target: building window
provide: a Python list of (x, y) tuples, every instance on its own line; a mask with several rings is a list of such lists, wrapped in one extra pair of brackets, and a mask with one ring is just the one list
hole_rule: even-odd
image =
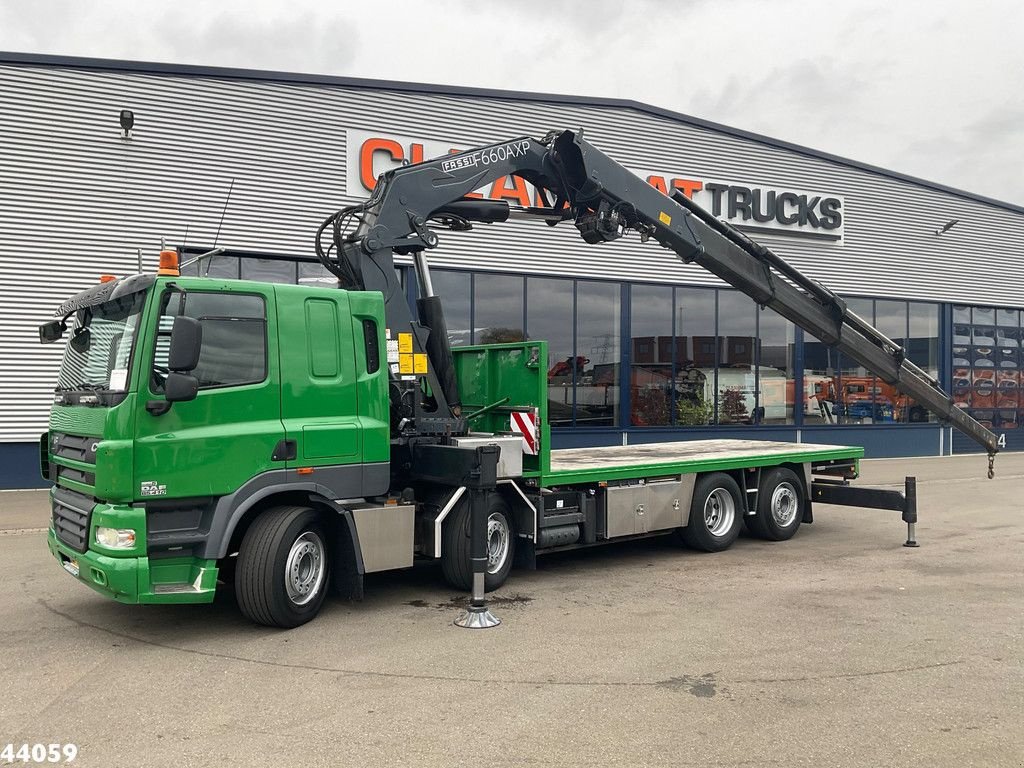
[(525, 339), (523, 321), (524, 278), (520, 276), (483, 273), (476, 273), (474, 277), (473, 290), (473, 314), (474, 344), (488, 344), (518, 342)]
[[(677, 354), (673, 324), (673, 288), (666, 286), (650, 286), (636, 285), (631, 288), (630, 311), (631, 359), (630, 382), (630, 424), (634, 426), (667, 426), (673, 423), (673, 406), (675, 402), (675, 369)], [(683, 358), (685, 353), (677, 356)]]
[[(819, 342), (807, 338), (804, 345), (805, 373), (805, 391), (813, 393), (819, 416), (808, 415), (804, 420), (808, 423), (845, 424), (881, 424), (901, 422), (924, 422), (935, 419), (928, 411), (891, 385), (869, 373), (850, 358), (839, 354)], [(929, 303), (879, 299), (847, 299), (849, 309), (876, 327), (885, 335), (904, 348), (908, 359), (937, 379), (939, 364), (939, 305)], [(954, 323), (954, 358), (965, 362), (969, 353), (971, 335), (970, 308), (965, 308), (967, 320)], [(970, 381), (954, 382), (954, 398), (959, 385), (961, 401), (965, 403), (970, 399), (965, 393)], [(962, 342), (957, 343), (957, 333)]]
[[(180, 270), (182, 276), (201, 276), (234, 279), (240, 278), (240, 261), (238, 257), (221, 254), (205, 258), (184, 267)], [(181, 261), (185, 262), (196, 257), (186, 250)]]
[(760, 421), (755, 363), (753, 349), (757, 334), (756, 323), (756, 306), (750, 297), (736, 291), (720, 290), (718, 294), (718, 338), (719, 360), (716, 385), (717, 411), (717, 423), (734, 425), (743, 424), (748, 425)]
[(620, 399), (619, 368), (621, 354), (620, 345), (620, 284), (579, 280), (576, 285), (576, 321), (575, 326), (576, 346), (575, 353), (577, 365), (575, 422), (577, 426), (617, 426)]
[(295, 262), (274, 259), (245, 258), (241, 260), (241, 279), (272, 283), (297, 284), (297, 270)]
[[(804, 375), (805, 391), (813, 392), (817, 414), (805, 419), (806, 423), (841, 424), (859, 424), (872, 423), (875, 411), (874, 396), (874, 377), (855, 361), (812, 337), (805, 337), (804, 352)], [(873, 300), (851, 298), (846, 300), (848, 309), (869, 323), (873, 323), (874, 315)]]
[(526, 281), (527, 335), (530, 340), (544, 340), (548, 342), (548, 358), (546, 363), (548, 384), (548, 419), (551, 426), (571, 426), (573, 422), (574, 388), (577, 369), (573, 341), (574, 285), (572, 279), (544, 278), (527, 277)]
[(712, 289), (688, 288), (676, 288), (675, 293), (676, 373), (675, 390), (676, 402), (674, 410), (675, 424), (679, 426), (702, 426), (711, 423), (715, 417), (716, 367), (718, 360), (716, 349), (716, 291)]
[(953, 306), (952, 389), (954, 402), (965, 409), (984, 426), (997, 432), (1016, 429), (1022, 417), (1019, 393), (1021, 382), (1021, 342), (1024, 337), (1020, 323), (1020, 314), (1017, 310), (988, 307)]
[(324, 267), (320, 262), (307, 262), (303, 261), (297, 263), (297, 275), (298, 283), (304, 285), (318, 285), (328, 287), (338, 287), (338, 278)]
[(806, 386), (802, 397), (796, 399), (794, 362), (795, 354), (795, 328), (792, 323), (771, 310), (758, 311), (758, 356), (757, 360), (758, 400), (757, 423), (770, 424), (794, 424), (794, 408), (799, 404), (806, 415), (813, 404), (813, 389), (808, 393)]
[(472, 343), (471, 299), (472, 293), (472, 277), (470, 273), (439, 270), (431, 270), (431, 280), (435, 294), (440, 298), (444, 311), (449, 341), (452, 346), (463, 346)]

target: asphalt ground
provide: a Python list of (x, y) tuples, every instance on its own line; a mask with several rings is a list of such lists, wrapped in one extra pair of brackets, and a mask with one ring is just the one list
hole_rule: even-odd
[(454, 766), (986, 766), (1024, 766), (1024, 521), (1024, 454), (998, 458), (996, 480), (985, 480), (983, 457), (865, 462), (863, 483), (898, 484), (906, 473), (919, 475), (920, 549), (903, 548), (905, 529), (895, 513), (818, 506), (815, 521), (789, 542), (774, 545), (742, 537), (728, 552), (710, 555), (684, 551), (661, 539), (548, 557), (535, 572), (515, 572), (491, 603), (503, 625), (479, 632), (451, 625), (466, 597), (447, 589), (434, 565), (368, 578), (363, 603), (329, 602), (315, 622), (288, 632), (255, 627), (240, 617), (229, 590), (210, 606), (130, 607), (108, 601), (76, 582), (49, 557), (40, 528), (47, 523), (43, 493), (0, 493), (0, 680), (0, 745), (75, 743), (80, 766)]

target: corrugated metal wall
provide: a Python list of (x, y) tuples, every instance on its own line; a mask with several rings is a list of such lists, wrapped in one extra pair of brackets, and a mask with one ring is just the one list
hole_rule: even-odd
[[(33, 440), (44, 427), (60, 349), (37, 345), (36, 328), (65, 297), (95, 282), (98, 274), (136, 272), (137, 249), (142, 249), (144, 268), (151, 269), (161, 240), (205, 246), (213, 242), (229, 185), (235, 183), (218, 244), (244, 250), (311, 253), (313, 235), (322, 217), (345, 202), (345, 127), (474, 145), (525, 134), (539, 137), (552, 128), (584, 127), (587, 137), (625, 165), (834, 193), (844, 197), (845, 241), (843, 246), (771, 236), (759, 238), (802, 270), (840, 292), (932, 300), (1024, 306), (1024, 214), (798, 152), (629, 109), (242, 79), (237, 80), (19, 64), (0, 66), (0, 442)], [(717, 281), (698, 268), (684, 265), (661, 248), (633, 241), (598, 247), (584, 245), (571, 226), (554, 230), (519, 221), (462, 235), (442, 233), (442, 247), (431, 254), (434, 265), (710, 285)], [(121, 140), (117, 116), (122, 107), (135, 111), (136, 127), (131, 142)], [(955, 217), (962, 223), (940, 238), (933, 230)]]

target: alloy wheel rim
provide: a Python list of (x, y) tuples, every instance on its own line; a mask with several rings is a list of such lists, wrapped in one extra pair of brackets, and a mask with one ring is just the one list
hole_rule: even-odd
[(310, 602), (318, 593), (324, 578), (326, 561), (323, 542), (317, 534), (311, 531), (307, 531), (297, 538), (290, 548), (285, 565), (285, 581), (288, 597), (293, 604), (301, 606)]
[(735, 519), (736, 511), (736, 505), (731, 493), (726, 488), (716, 488), (708, 497), (704, 506), (704, 523), (711, 536), (720, 537), (730, 530)]
[(510, 545), (510, 533), (507, 522), (504, 516), (496, 512), (489, 515), (487, 522), (487, 572), (493, 574), (501, 570), (508, 556)]
[(772, 518), (777, 525), (784, 528), (792, 524), (797, 515), (798, 507), (798, 499), (796, 491), (792, 484), (788, 482), (783, 482), (776, 486), (772, 493), (770, 504)]

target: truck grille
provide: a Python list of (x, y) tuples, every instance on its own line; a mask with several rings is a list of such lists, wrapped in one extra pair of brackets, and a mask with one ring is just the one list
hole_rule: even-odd
[(100, 442), (100, 438), (67, 434), (55, 432), (50, 433), (50, 449), (54, 459), (67, 459), (95, 465), (96, 461), (96, 453), (95, 446)]
[(65, 488), (57, 488), (54, 492), (52, 499), (52, 521), (55, 533), (58, 539), (77, 552), (85, 552), (88, 546), (88, 538), (91, 513), (94, 501), (88, 497)]
[(56, 469), (57, 482), (63, 479), (91, 486), (95, 486), (95, 473), (85, 471), (62, 465), (55, 465)]

